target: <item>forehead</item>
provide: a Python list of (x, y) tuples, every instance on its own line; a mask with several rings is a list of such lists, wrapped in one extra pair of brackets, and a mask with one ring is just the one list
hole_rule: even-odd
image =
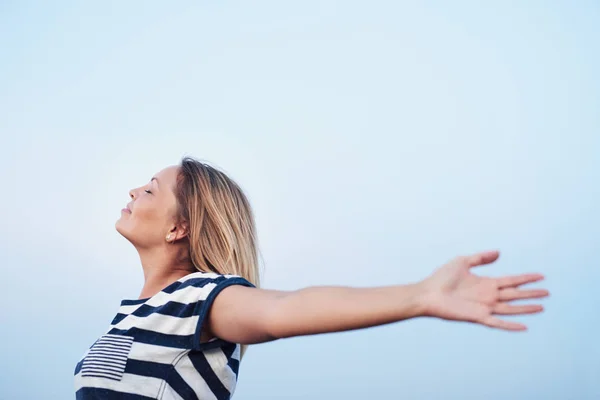
[(175, 165), (174, 166), (170, 166), (160, 171), (153, 176), (157, 178), (160, 187), (168, 187), (174, 189), (176, 185), (176, 182), (179, 171), (179, 167)]

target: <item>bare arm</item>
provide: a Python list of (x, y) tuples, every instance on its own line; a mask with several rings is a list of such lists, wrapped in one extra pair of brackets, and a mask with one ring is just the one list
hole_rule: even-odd
[(370, 327), (400, 321), (421, 314), (419, 297), (420, 291), (417, 285), (408, 285), (372, 288), (330, 287), (311, 287), (289, 292), (255, 289), (242, 286), (232, 286), (225, 289), (216, 297), (209, 314), (209, 328), (211, 334), (228, 341), (245, 344), (259, 343), (282, 338), (323, 333), (344, 331)]
[(287, 337), (353, 330), (386, 324), (420, 316), (438, 317), (443, 319), (472, 322), (507, 330), (525, 330), (524, 325), (499, 319), (494, 315), (514, 315), (540, 312), (543, 308), (538, 305), (509, 305), (510, 300), (545, 297), (549, 293), (544, 290), (521, 290), (518, 286), (543, 279), (539, 273), (500, 278), (479, 277), (469, 272), (472, 267), (493, 262), (498, 258), (498, 252), (486, 252), (467, 257), (459, 257), (439, 269), (427, 279), (417, 284), (370, 288), (328, 287), (312, 287), (290, 292), (257, 289), (240, 286), (232, 286), (223, 290), (215, 299), (208, 317), (207, 333), (228, 341), (244, 344), (254, 344)]

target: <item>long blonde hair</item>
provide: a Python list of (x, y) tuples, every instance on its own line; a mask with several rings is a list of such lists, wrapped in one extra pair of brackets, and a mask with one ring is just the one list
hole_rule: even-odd
[[(253, 211), (247, 198), (238, 184), (221, 171), (214, 167), (190, 157), (184, 157), (181, 162), (177, 183), (176, 194), (181, 219), (189, 224), (189, 257), (197, 270), (207, 272), (211, 271), (220, 274), (241, 276), (258, 288), (260, 284), (259, 267), (259, 255)], [(246, 346), (242, 346), (243, 354)]]

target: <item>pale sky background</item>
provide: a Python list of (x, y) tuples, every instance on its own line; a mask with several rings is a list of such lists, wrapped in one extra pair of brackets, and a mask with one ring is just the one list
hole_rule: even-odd
[(225, 170), (244, 187), (255, 209), (265, 266), (264, 287), (282, 289), (331, 284), (365, 286), (415, 282), (455, 255), (493, 248), (502, 250), (501, 261), (477, 272), (496, 275), (536, 271), (548, 275), (546, 285), (552, 292), (543, 315), (524, 318), (531, 330), (523, 335), (434, 320), (417, 320), (361, 331), (285, 340), (251, 347), (242, 364), (235, 400), (324, 399), (600, 399), (600, 305), (598, 269), (600, 150), (600, 7), (596, 1), (451, 2), (339, 1), (304, 1), (300, 2), (8, 1), (0, 2), (0, 162), (3, 274), (1, 284), (0, 400), (73, 399), (73, 372), (78, 359), (111, 322), (121, 299), (138, 297), (143, 281), (137, 253), (113, 228), (131, 188), (146, 183), (155, 172), (189, 154), (210, 161)]

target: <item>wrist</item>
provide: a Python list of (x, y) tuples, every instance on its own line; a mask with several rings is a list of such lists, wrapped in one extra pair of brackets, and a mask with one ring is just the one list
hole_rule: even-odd
[(412, 287), (413, 294), (414, 310), (414, 317), (428, 317), (433, 316), (431, 310), (432, 299), (436, 293), (427, 285), (426, 281), (420, 281), (420, 282), (409, 285)]
[(409, 284), (403, 286), (408, 294), (408, 298), (403, 299), (404, 304), (408, 303), (408, 318), (414, 318), (426, 316), (428, 315), (428, 304), (430, 303), (429, 299), (430, 295), (427, 286), (422, 281), (417, 283)]

